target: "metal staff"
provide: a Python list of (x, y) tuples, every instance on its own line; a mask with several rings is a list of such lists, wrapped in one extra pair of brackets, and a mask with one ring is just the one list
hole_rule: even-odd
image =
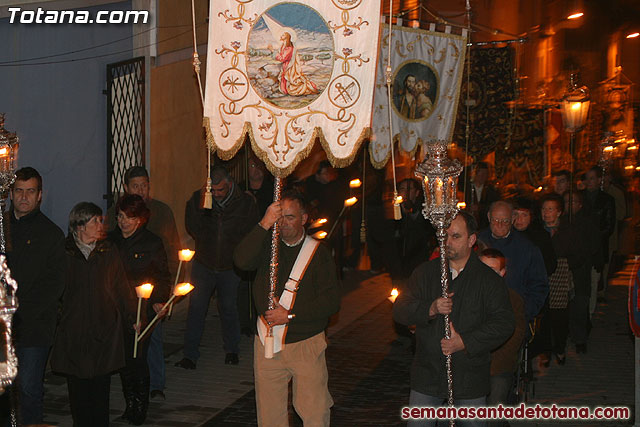
[[(449, 270), (445, 244), (447, 235), (446, 230), (458, 212), (457, 201), (457, 181), (463, 167), (458, 160), (450, 160), (447, 156), (447, 141), (437, 140), (429, 142), (425, 145), (428, 153), (426, 159), (416, 169), (415, 174), (421, 178), (425, 199), (423, 210), (423, 214), (432, 224), (436, 230), (436, 234), (439, 244), (440, 255), (442, 298), (448, 298), (449, 288)], [(453, 383), (451, 355), (446, 355), (446, 368), (448, 391), (448, 407), (454, 407), (453, 390)], [(450, 340), (451, 334), (449, 316), (445, 314), (445, 338)], [(454, 420), (449, 420), (450, 427), (455, 424)]]
[[(279, 254), (279, 228), (277, 220), (272, 227), (270, 268), (269, 275), (269, 283), (268, 306), (269, 310), (275, 309), (275, 293), (278, 276)], [(269, 323), (267, 334), (265, 338), (265, 358), (269, 359), (274, 357), (274, 345), (273, 328)], [(275, 177), (274, 188), (274, 202), (280, 201), (282, 188), (282, 178), (278, 177)]]

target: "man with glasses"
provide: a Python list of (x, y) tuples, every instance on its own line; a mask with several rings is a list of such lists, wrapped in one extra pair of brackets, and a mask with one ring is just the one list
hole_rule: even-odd
[(542, 255), (539, 249), (525, 237), (512, 229), (514, 218), (514, 213), (512, 205), (505, 201), (497, 201), (492, 204), (488, 213), (489, 227), (479, 233), (479, 239), (489, 247), (497, 249), (503, 253), (507, 260), (507, 269), (510, 273), (506, 278), (507, 286), (520, 294), (525, 302), (525, 317), (528, 322), (532, 321), (543, 306), (548, 293), (548, 283), (547, 274)]

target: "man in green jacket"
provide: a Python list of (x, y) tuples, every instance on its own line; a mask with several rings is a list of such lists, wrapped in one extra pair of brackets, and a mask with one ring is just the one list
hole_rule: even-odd
[[(328, 249), (306, 236), (304, 225), (308, 218), (302, 197), (297, 193), (284, 192), (280, 201), (270, 205), (261, 221), (245, 237), (235, 249), (234, 260), (237, 267), (244, 270), (258, 270), (252, 286), (256, 309), (261, 315), (258, 321), (271, 326), (286, 325), (282, 348), (270, 358), (266, 358), (264, 344), (259, 336), (254, 337), (254, 369), (258, 425), (263, 426), (288, 426), (288, 382), (293, 378), (293, 398), (296, 410), (306, 425), (328, 426), (333, 401), (327, 387), (328, 379), (325, 356), (326, 343), (325, 330), (330, 316), (339, 310), (339, 294), (335, 265)], [(279, 300), (291, 275), (303, 246), (310, 244), (315, 248), (297, 285), (297, 289), (288, 310), (277, 302), (271, 311), (268, 302), (271, 234), (269, 230), (277, 221), (280, 228), (278, 275), (275, 296)], [(284, 295), (280, 302), (286, 305)]]
[[(401, 324), (416, 325), (416, 352), (411, 371), (410, 406), (427, 407), (439, 407), (444, 405), (447, 395), (447, 375), (445, 365), (445, 355), (452, 355), (453, 393), (456, 406), (484, 406), (490, 389), (490, 352), (509, 338), (514, 330), (514, 317), (506, 287), (501, 277), (481, 262), (473, 250), (476, 240), (476, 221), (468, 212), (460, 211), (447, 230), (446, 250), (449, 261), (450, 285), (448, 299), (441, 296), (440, 263), (439, 258), (423, 264), (414, 271), (405, 290), (401, 292), (394, 305), (394, 319)], [(448, 314), (451, 322), (451, 339), (444, 339), (444, 314)], [(435, 425), (435, 420), (421, 420), (414, 425)], [(474, 420), (465, 425), (485, 425), (481, 420)]]

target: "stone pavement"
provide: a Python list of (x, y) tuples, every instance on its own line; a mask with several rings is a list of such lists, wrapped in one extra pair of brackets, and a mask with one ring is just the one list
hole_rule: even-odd
[[(590, 333), (587, 354), (576, 354), (574, 345), (569, 341), (567, 350), (567, 362), (563, 367), (552, 361), (548, 368), (544, 368), (534, 361), (534, 371), (537, 379), (534, 384), (534, 394), (529, 401), (530, 404), (548, 405), (553, 403), (565, 406), (626, 406), (631, 408), (632, 418), (634, 414), (635, 395), (634, 350), (635, 342), (629, 327), (627, 310), (628, 296), (628, 287), (632, 278), (632, 273), (637, 267), (636, 262), (631, 259), (625, 263), (624, 268), (613, 277), (609, 284), (604, 301), (600, 302), (592, 319), (592, 329)], [(585, 421), (578, 423), (557, 422), (537, 423), (542, 425), (583, 426), (606, 426), (631, 425), (633, 422), (597, 422)], [(531, 426), (535, 423), (512, 423), (512, 426)]]
[[(343, 282), (342, 309), (337, 320), (329, 329), (329, 343), (327, 358), (330, 378), (329, 387), (335, 402), (332, 412), (332, 426), (381, 426), (402, 425), (399, 418), (399, 409), (407, 403), (409, 391), (409, 369), (412, 357), (410, 341), (404, 338), (398, 339), (391, 320), (391, 305), (386, 299), (391, 286), (388, 276), (382, 275), (371, 277), (365, 273), (351, 272)], [(223, 365), (224, 355), (220, 345), (219, 321), (215, 313), (209, 314), (197, 371), (187, 371), (174, 367), (173, 363), (181, 358), (181, 346), (186, 306), (183, 301), (171, 321), (165, 323), (165, 338), (167, 351), (167, 401), (152, 401), (147, 426), (245, 426), (256, 425), (253, 385), (251, 339), (243, 337), (241, 348), (241, 363), (237, 366)], [(528, 403), (588, 406), (602, 405), (631, 407), (633, 416), (634, 394), (634, 348), (627, 323), (626, 302), (632, 262), (628, 262), (624, 270), (615, 277), (607, 291), (606, 300), (600, 303), (593, 321), (588, 353), (576, 355), (573, 344), (569, 344), (567, 364), (563, 367), (554, 363), (548, 368), (540, 368), (534, 359), (536, 373), (535, 392)], [(59, 377), (47, 375), (46, 420), (65, 427), (71, 425), (64, 381)], [(519, 422), (511, 426), (555, 425), (604, 426), (630, 425), (632, 422), (569, 423), (556, 421), (547, 423)], [(121, 414), (123, 406), (118, 376), (113, 376), (111, 408), (114, 418)], [(303, 425), (291, 410), (291, 425)]]

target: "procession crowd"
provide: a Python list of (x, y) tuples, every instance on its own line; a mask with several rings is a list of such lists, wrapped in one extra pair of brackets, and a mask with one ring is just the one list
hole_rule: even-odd
[[(530, 361), (538, 354), (543, 364), (566, 362), (569, 338), (578, 353), (588, 351), (590, 320), (612, 269), (620, 223), (627, 215), (625, 192), (597, 166), (577, 175), (574, 183), (568, 171), (557, 171), (546, 189), (517, 184), (493, 186), (489, 181), (489, 165), (480, 162), (459, 181), (466, 204), (447, 229), (446, 250), (449, 263), (450, 294), (443, 298), (435, 230), (422, 214), (423, 192), (419, 180), (407, 177), (397, 184), (403, 218), (395, 219), (386, 211), (389, 189), (380, 173), (366, 180), (359, 206), (345, 210), (344, 199), (354, 194), (347, 176), (323, 161), (307, 179), (288, 182), (279, 202), (273, 202), (273, 180), (260, 159), (249, 157), (246, 183), (236, 183), (224, 166), (211, 169), (211, 193), (198, 188), (186, 202), (184, 226), (196, 245), (189, 278), (194, 287), (190, 294), (182, 358), (175, 367), (195, 370), (211, 297), (216, 294), (226, 365), (239, 364), (239, 342), (243, 333), (254, 338), (254, 367), (258, 424), (268, 426), (287, 425), (288, 382), (293, 379), (293, 406), (306, 425), (328, 425), (333, 402), (328, 389), (325, 328), (340, 306), (339, 280), (345, 271), (357, 268), (365, 240), (373, 273), (386, 270), (402, 289), (394, 307), (394, 320), (415, 339), (415, 358), (411, 373), (410, 406), (443, 406), (447, 393), (446, 357), (450, 356), (456, 369), (454, 380), (456, 405), (512, 404), (512, 394), (524, 347)], [(174, 292), (173, 279), (178, 282), (180, 239), (171, 207), (150, 197), (150, 178), (144, 167), (134, 166), (125, 173), (124, 193), (106, 213), (92, 202), (80, 202), (70, 211), (67, 236), (40, 211), (43, 178), (31, 166), (18, 170), (10, 193), (11, 205), (4, 218), (8, 264), (18, 285), (19, 307), (14, 317), (13, 338), (19, 365), (17, 381), (3, 396), (4, 417), (16, 417), (18, 426), (43, 424), (44, 374), (48, 361), (53, 372), (66, 378), (74, 426), (109, 426), (109, 394), (112, 374), (119, 374), (126, 405), (120, 418), (134, 425), (143, 425), (151, 399), (166, 399), (162, 323), (169, 313), (164, 304)], [(271, 266), (271, 229), (277, 221), (280, 233), (275, 295), (269, 293)], [(311, 222), (321, 219), (329, 231), (323, 243), (311, 237)], [(145, 282), (154, 285), (149, 299), (137, 299), (136, 288)], [(451, 321), (449, 338), (444, 338), (445, 316)], [(150, 331), (137, 337), (157, 315)], [(413, 420), (428, 426), (433, 420)]]

